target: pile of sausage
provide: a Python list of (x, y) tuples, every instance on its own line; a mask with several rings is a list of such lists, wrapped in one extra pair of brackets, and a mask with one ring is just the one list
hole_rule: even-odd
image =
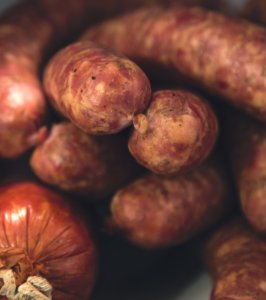
[[(0, 299), (20, 299), (89, 300), (96, 281), (100, 259), (96, 234), (103, 229), (110, 234), (121, 237), (136, 246), (150, 251), (173, 247), (206, 233), (198, 250), (214, 279), (211, 300), (266, 300), (266, 273), (265, 269), (266, 249), (266, 158), (266, 29), (261, 25), (266, 9), (259, 1), (247, 5), (240, 15), (256, 22), (229, 16), (233, 13), (220, 1), (189, 0), (145, 0), (129, 1), (115, 0), (103, 1), (81, 0), (72, 1), (46, 0), (27, 0), (16, 5), (2, 15), (0, 21), (0, 160), (2, 168), (0, 187)], [(21, 173), (19, 161), (23, 161), (27, 171)], [(98, 207), (105, 207), (98, 215)]]

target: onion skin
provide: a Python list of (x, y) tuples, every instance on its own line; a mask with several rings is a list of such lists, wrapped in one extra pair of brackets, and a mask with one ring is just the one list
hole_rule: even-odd
[(53, 300), (73, 300), (80, 299), (87, 300), (93, 288), (96, 276), (97, 264), (97, 256), (95, 244), (93, 240), (92, 233), (88, 225), (85, 221), (68, 202), (65, 198), (54, 192), (37, 184), (29, 182), (22, 182), (5, 185), (0, 188), (0, 258), (8, 250), (22, 255), (23, 259), (13, 261), (9, 259), (3, 260), (7, 265), (4, 267), (9, 267), (17, 263), (20, 267), (27, 264), (27, 273), (18, 273), (18, 277), (23, 282), (29, 275), (38, 275), (47, 279), (53, 287)]

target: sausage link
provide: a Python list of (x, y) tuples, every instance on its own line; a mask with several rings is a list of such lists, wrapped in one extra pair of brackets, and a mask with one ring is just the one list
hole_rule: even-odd
[(134, 63), (125, 57), (115, 53), (108, 49), (101, 47), (94, 43), (88, 41), (86, 42), (77, 42), (68, 46), (57, 53), (50, 61), (45, 69), (44, 78), (44, 84), (45, 90), (53, 106), (60, 112), (74, 123), (77, 127), (90, 134), (110, 134), (118, 132), (131, 125), (134, 115), (145, 110), (150, 102), (151, 90), (150, 84), (148, 79), (142, 70)]
[[(90, 24), (94, 22), (123, 11), (132, 9), (142, 5), (150, 5), (154, 3), (167, 4), (173, 2), (168, 0), (131, 0), (127, 1), (117, 0), (100, 1), (80, 0), (67, 0), (63, 1), (59, 0), (28, 0), (14, 6), (1, 17), (0, 22), (0, 96), (1, 100), (0, 107), (1, 116), (0, 121), (0, 157), (15, 158), (43, 139), (43, 131), (41, 127), (44, 122), (47, 111), (44, 94), (39, 79), (40, 68), (46, 56), (60, 46), (86, 24)], [(201, 3), (202, 0), (190, 0), (187, 4)], [(179, 0), (180, 4), (188, 1)]]
[(217, 138), (218, 132), (218, 124), (216, 116), (212, 109), (204, 99), (188, 91), (176, 89), (170, 90), (161, 90), (154, 93), (152, 97), (151, 103), (145, 114), (139, 114), (134, 117), (133, 121), (134, 129), (129, 139), (128, 147), (131, 153), (139, 163), (155, 173), (165, 175), (187, 172), (197, 166), (206, 159), (212, 150)]
[(211, 92), (225, 99), (232, 104), (247, 111), (259, 119), (266, 121), (266, 74), (265, 70), (266, 62), (266, 32), (265, 28), (254, 25), (243, 20), (239, 20), (227, 17), (217, 13), (198, 8), (164, 8), (156, 7), (139, 10), (116, 18), (91, 28), (83, 35), (83, 39), (89, 39), (102, 44), (107, 45), (121, 52), (130, 58), (139, 62), (157, 63), (174, 71), (176, 75), (182, 76)]
[(216, 230), (209, 238), (203, 248), (203, 254), (205, 261), (209, 268), (213, 278), (213, 287), (211, 300), (262, 300), (266, 299), (266, 243), (264, 239), (256, 235), (241, 218), (237, 218), (232, 220)]
[(266, 233), (266, 160), (265, 156), (266, 150), (266, 126), (258, 123), (247, 116), (235, 112), (229, 111), (224, 116), (224, 128), (226, 128), (224, 135), (226, 139), (228, 151), (236, 182), (241, 205), (244, 214), (254, 229), (262, 233)]
[(121, 188), (140, 174), (141, 170), (130, 155), (127, 149), (126, 137), (116, 135), (97, 137), (88, 135), (67, 121), (53, 126), (50, 133), (43, 143), (37, 146), (31, 157), (30, 164), (36, 175), (45, 182), (68, 192), (85, 195), (97, 199), (109, 196), (119, 188)]
[(211, 164), (205, 164), (191, 172), (182, 176), (176, 176), (169, 178), (161, 177), (157, 175), (151, 174), (144, 176), (118, 191), (112, 199), (111, 206), (111, 216), (108, 223), (114, 230), (119, 232), (132, 243), (144, 248), (153, 249), (171, 246), (182, 243), (202, 231), (216, 222), (228, 212), (229, 208), (232, 204), (229, 197), (229, 188), (223, 173), (219, 167)]

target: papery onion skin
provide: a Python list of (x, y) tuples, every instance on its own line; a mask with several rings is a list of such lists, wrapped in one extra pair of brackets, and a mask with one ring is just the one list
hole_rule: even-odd
[[(23, 274), (27, 276), (34, 275), (38, 275), (47, 279), (53, 287), (53, 300), (72, 300), (81, 299), (88, 300), (95, 282), (97, 266), (97, 254), (95, 244), (90, 227), (77, 211), (64, 197), (40, 185), (29, 182), (22, 182), (2, 186), (0, 189), (0, 258), (4, 256), (4, 252), (9, 248), (25, 250), (25, 255), (30, 261), (32, 270), (30, 274)], [(8, 259), (3, 260), (8, 263)]]

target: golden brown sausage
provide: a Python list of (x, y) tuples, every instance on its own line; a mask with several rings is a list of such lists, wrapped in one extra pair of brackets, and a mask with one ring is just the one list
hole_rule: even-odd
[(185, 90), (177, 89), (161, 90), (154, 93), (152, 97), (151, 103), (145, 114), (136, 115), (133, 120), (134, 129), (129, 139), (128, 147), (131, 153), (141, 165), (158, 174), (167, 175), (186, 172), (199, 165), (210, 153), (216, 141), (218, 133), (218, 123), (215, 113), (205, 100), (197, 95)]
[(82, 0), (73, 1), (67, 0), (62, 6), (62, 1), (58, 0), (44, 0), (36, 1), (30, 0), (17, 5), (12, 8), (4, 15), (0, 21), (0, 96), (1, 100), (0, 105), (0, 156), (8, 158), (13, 158), (20, 155), (43, 138), (43, 131), (42, 127), (47, 110), (43, 92), (39, 80), (39, 75), (40, 67), (45, 57), (50, 50), (59, 45), (66, 39), (67, 35), (74, 32), (79, 27), (80, 23), (86, 22), (87, 16), (86, 11), (90, 1)]
[(60, 112), (74, 123), (78, 127), (84, 131), (91, 134), (110, 134), (118, 132), (131, 125), (134, 115), (144, 111), (147, 107), (150, 101), (151, 93), (151, 87), (148, 79), (142, 70), (134, 63), (125, 57), (115, 53), (92, 42), (87, 41), (73, 43), (60, 51), (50, 60), (45, 70), (44, 79), (44, 86), (47, 94), (53, 106)]

